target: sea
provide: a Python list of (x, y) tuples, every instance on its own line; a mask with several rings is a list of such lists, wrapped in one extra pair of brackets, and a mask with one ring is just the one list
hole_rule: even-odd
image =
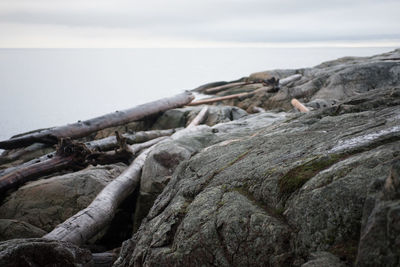
[(192, 89), (209, 82), (234, 80), (255, 72), (274, 69), (286, 69), (311, 67), (326, 61), (346, 56), (369, 56), (394, 50), (396, 47), (372, 47), (354, 48), (327, 47), (323, 48), (171, 48), (93, 49), (0, 49), (0, 140), (7, 139), (16, 134), (38, 129), (62, 125), (88, 119), (118, 110), (125, 109)]

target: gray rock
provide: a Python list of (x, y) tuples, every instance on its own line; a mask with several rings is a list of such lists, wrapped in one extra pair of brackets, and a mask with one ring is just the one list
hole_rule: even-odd
[(89, 250), (79, 248), (69, 243), (42, 239), (35, 238), (37, 239), (16, 239), (0, 242), (0, 266), (5, 267), (26, 267), (30, 266), (59, 267), (93, 266), (92, 256)]
[[(390, 174), (386, 179), (384, 184), (377, 182), (371, 186), (370, 195), (370, 199), (365, 203), (361, 230), (361, 234), (358, 251), (356, 266), (400, 266), (400, 159), (397, 159), (393, 162)], [(381, 188), (376, 193), (376, 188)]]
[(319, 251), (320, 252), (315, 252), (310, 254), (309, 261), (300, 266), (305, 267), (343, 267), (345, 266), (337, 257), (330, 253), (329, 252)]
[[(125, 243), (115, 266), (149, 265), (154, 266), (176, 265), (207, 266), (239, 266), (243, 265), (266, 266), (299, 266), (307, 261), (315, 251), (325, 251), (331, 253), (333, 257), (320, 257), (313, 262), (352, 265), (356, 257), (364, 205), (368, 197), (369, 185), (377, 179), (384, 179), (389, 173), (391, 160), (398, 156), (400, 148), (400, 89), (384, 88), (369, 91), (353, 97), (335, 106), (304, 114), (293, 115), (282, 120), (269, 118), (270, 114), (256, 114), (234, 121), (217, 125), (211, 128), (214, 134), (207, 146), (180, 163), (132, 239)], [(190, 144), (189, 136), (185, 143)]]
[(331, 107), (337, 103), (339, 101), (333, 100), (315, 99), (311, 101), (305, 104), (307, 105), (305, 106), (313, 108), (315, 111), (315, 109), (319, 109)]
[(123, 164), (111, 165), (92, 167), (76, 172), (53, 177), (48, 179), (43, 179), (29, 183), (23, 186), (6, 198), (0, 209), (0, 218), (9, 219), (14, 219), (26, 222), (45, 231), (50, 231), (57, 225), (87, 206), (107, 183), (120, 174), (127, 167)]
[(20, 238), (30, 238), (41, 237), (47, 233), (43, 230), (38, 228), (28, 223), (22, 221), (6, 219), (0, 219), (0, 241), (3, 241), (11, 239)]
[[(313, 68), (290, 70), (274, 70), (257, 73), (250, 75), (250, 79), (262, 79), (274, 76), (282, 79), (295, 74), (302, 74), (301, 79), (280, 88), (279, 92), (271, 93), (266, 90), (258, 93), (253, 96), (242, 100), (238, 99), (223, 101), (224, 104), (237, 106), (249, 112), (252, 112), (254, 106), (260, 107), (268, 110), (279, 109), (288, 111), (292, 109), (290, 102), (291, 98), (297, 98), (304, 103), (319, 99), (327, 101), (342, 101), (350, 97), (358, 95), (374, 89), (386, 89), (400, 86), (400, 53), (400, 49), (385, 54), (369, 57), (350, 57), (342, 58), (332, 61), (323, 63)], [(246, 88), (254, 85), (241, 86), (241, 91), (246, 91)], [(224, 95), (236, 92), (232, 89), (231, 91), (223, 91)]]
[[(174, 109), (169, 110), (163, 113), (157, 120), (152, 127), (154, 129), (169, 129), (182, 127), (186, 127), (191, 121), (200, 111), (202, 107), (200, 106), (195, 106), (193, 107), (189, 107)], [(211, 126), (215, 125), (222, 122), (227, 122), (238, 119), (247, 115), (245, 111), (239, 108), (231, 106), (210, 106), (208, 110), (207, 117), (204, 124)]]
[[(147, 214), (156, 198), (163, 190), (170, 180), (172, 175), (179, 163), (190, 158), (191, 156), (205, 148), (222, 141), (232, 136), (226, 133), (232, 128), (236, 129), (236, 133), (239, 134), (241, 130), (246, 131), (248, 125), (255, 129), (260, 128), (266, 125), (283, 119), (285, 114), (276, 114), (267, 113), (256, 116), (252, 116), (248, 121), (244, 118), (224, 124), (218, 124), (211, 128), (205, 125), (199, 126), (194, 129), (187, 129), (180, 133), (174, 134), (171, 140), (162, 143), (156, 146), (147, 158), (142, 173), (140, 191), (136, 206), (134, 218), (134, 232), (138, 229), (142, 220)], [(228, 108), (231, 111), (236, 109)]]

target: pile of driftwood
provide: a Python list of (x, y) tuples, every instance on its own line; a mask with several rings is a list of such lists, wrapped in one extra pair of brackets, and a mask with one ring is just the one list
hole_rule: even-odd
[[(91, 165), (125, 162), (130, 166), (103, 189), (88, 207), (71, 217), (43, 237), (52, 240), (68, 241), (77, 245), (81, 245), (85, 243), (108, 225), (113, 218), (119, 205), (134, 191), (140, 181), (141, 171), (147, 156), (155, 145), (168, 139), (179, 133), (180, 136), (202, 122), (208, 114), (206, 105), (185, 129), (154, 130), (121, 135), (117, 132), (114, 136), (88, 142), (80, 142), (76, 140), (87, 136), (103, 129), (126, 124), (171, 109), (188, 105), (198, 105), (212, 103), (228, 99), (252, 96), (255, 93), (247, 93), (207, 99), (193, 102), (194, 96), (189, 91), (175, 96), (137, 106), (133, 108), (108, 114), (88, 120), (26, 134), (0, 142), (0, 149), (10, 150), (19, 148), (32, 149), (35, 145), (40, 147), (57, 145), (57, 151), (41, 157), (0, 171), (0, 200), (9, 192), (16, 189), (23, 184), (43, 176), (67, 169), (79, 170)], [(255, 83), (261, 83), (270, 85), (270, 90), (278, 90), (279, 80), (274, 79), (265, 81), (233, 82), (215, 86), (210, 86), (206, 89), (206, 93), (216, 93), (237, 86)], [(13, 159), (17, 158), (21, 153), (21, 149), (14, 153), (8, 153), (6, 157)], [(100, 262), (110, 258), (110, 255), (96, 256)]]
[[(185, 129), (154, 130), (121, 135), (117, 132), (114, 136), (88, 142), (80, 142), (76, 140), (87, 136), (103, 129), (126, 124), (167, 110), (184, 106), (190, 104), (195, 97), (189, 91), (181, 94), (142, 105), (126, 110), (108, 114), (88, 120), (35, 132), (25, 134), (0, 142), (0, 148), (8, 150), (18, 149), (3, 156), (11, 161), (16, 159), (25, 151), (56, 145), (57, 150), (33, 160), (0, 171), (0, 199), (26, 182), (63, 170), (80, 170), (90, 165), (109, 164), (117, 162), (124, 162), (129, 164), (128, 168), (120, 175), (107, 185), (97, 196), (88, 207), (71, 217), (43, 237), (47, 239), (71, 242), (79, 246), (85, 243), (111, 222), (119, 206), (135, 189), (140, 181), (141, 171), (147, 156), (155, 145), (170, 138), (174, 138), (174, 134), (181, 136), (203, 121), (207, 115), (208, 108), (206, 105)], [(113, 259), (109, 254), (103, 253), (95, 256), (96, 261), (103, 262)]]

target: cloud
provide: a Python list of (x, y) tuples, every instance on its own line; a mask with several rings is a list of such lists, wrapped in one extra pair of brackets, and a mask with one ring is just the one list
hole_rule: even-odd
[(177, 0), (163, 1), (159, 0), (133, 1), (117, 0), (113, 1), (95, 0), (40, 0), (36, 1), (16, 0), (3, 0), (0, 4), (0, 46), (15, 45), (28, 45), (37, 42), (41, 38), (51, 43), (59, 44), (68, 40), (68, 43), (83, 44), (87, 42), (89, 46), (109, 38), (114, 38), (113, 42), (108, 39), (107, 43), (116, 45), (129, 42), (129, 46), (148, 46), (155, 42), (164, 42), (172, 45), (196, 43), (252, 43), (337, 41), (388, 40), (400, 40), (400, 19), (397, 13), (400, 8), (400, 2), (396, 0), (317, 1), (313, 0), (294, 1), (288, 0), (246, 0), (217, 0), (189, 1)]

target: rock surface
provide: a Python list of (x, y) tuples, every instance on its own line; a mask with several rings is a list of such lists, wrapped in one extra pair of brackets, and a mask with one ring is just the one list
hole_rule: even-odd
[[(169, 182), (156, 201), (134, 237), (125, 243), (115, 266), (187, 266), (208, 266), (212, 265), (225, 266), (299, 266), (303, 264), (311, 266), (310, 257), (320, 250), (335, 256), (320, 257), (313, 262), (330, 262), (331, 266), (352, 265), (356, 258), (363, 216), (370, 185), (379, 180), (383, 180), (389, 175), (392, 161), (400, 156), (400, 88), (382, 86), (378, 88), (366, 90), (333, 106), (306, 114), (290, 115), (285, 120), (268, 123), (266, 114), (252, 115), (237, 121), (212, 127), (218, 140), (203, 149), (178, 165)], [(397, 225), (393, 224), (390, 236), (394, 238), (387, 247), (388, 252), (395, 256)], [(397, 258), (389, 259), (383, 257), (375, 261), (374, 266), (397, 266)], [(387, 208), (382, 216), (389, 214), (396, 216), (394, 212)], [(356, 264), (364, 266), (360, 258)], [(370, 243), (364, 247), (375, 245)]]
[(79, 248), (69, 243), (42, 239), (16, 239), (0, 242), (0, 266), (5, 267), (26, 267), (31, 266), (54, 267), (74, 267), (79, 266), (86, 267), (93, 266), (92, 256), (89, 250)]
[[(222, 102), (233, 106), (212, 105), (205, 125), (179, 131), (155, 147), (145, 161), (139, 190), (123, 203), (124, 215), (114, 222), (113, 230), (134, 218), (134, 235), (124, 243), (114, 266), (380, 266), (399, 266), (400, 262), (400, 62), (400, 49), (392, 52), (367, 58), (345, 58), (323, 63), (313, 68), (290, 70), (276, 70), (256, 73), (239, 80), (246, 81), (274, 77), (282, 79), (301, 73), (301, 78), (282, 85), (278, 92), (269, 92), (262, 83), (235, 87), (218, 95), (258, 90), (252, 97)], [(5, 230), (5, 238), (36, 236), (43, 231), (48, 231), (77, 211), (87, 206), (103, 186), (124, 169), (124, 164), (87, 168), (82, 171), (29, 183), (7, 197), (0, 208), (0, 228)], [(189, 107), (169, 111), (145, 121), (119, 127), (121, 131), (132, 131), (138, 127), (143, 130), (186, 126), (202, 107)], [(0, 260), (9, 255), (33, 255), (33, 251), (41, 254), (49, 241), (32, 239), (23, 241), (13, 240), (0, 243)], [(51, 244), (49, 249), (58, 251), (74, 264), (90, 264), (90, 257), (79, 257), (87, 253), (57, 242)], [(289, 101), (294, 96), (313, 109), (308, 113), (294, 113)], [(251, 111), (254, 107), (261, 107), (268, 111), (249, 115), (244, 110)], [(110, 128), (98, 133), (96, 138), (107, 136), (115, 130)], [(203, 89), (227, 83), (218, 82), (199, 87)], [(17, 236), (16, 231), (27, 232)], [(19, 251), (10, 254), (5, 251)]]
[(22, 221), (7, 219), (0, 219), (0, 241), (3, 241), (11, 239), (20, 238), (30, 238), (41, 237), (46, 234), (46, 232), (26, 222)]
[(379, 266), (383, 261), (388, 266), (400, 266), (400, 159), (392, 161), (392, 168), (390, 173), (386, 180), (378, 180), (371, 186), (370, 195), (365, 204), (361, 229), (361, 236), (358, 248), (357, 266)]
[[(188, 107), (176, 109), (172, 109), (165, 112), (159, 117), (152, 127), (154, 129), (169, 129), (182, 127), (186, 127), (191, 121), (200, 111), (202, 107), (200, 106), (196, 106), (194, 107)], [(238, 119), (247, 115), (245, 111), (239, 108), (232, 106), (210, 106), (207, 113), (207, 119), (202, 123), (207, 125), (212, 126), (219, 123), (232, 121)]]
[(0, 209), (0, 218), (5, 219), (14, 219), (28, 223), (47, 232), (50, 231), (57, 225), (87, 206), (91, 202), (104, 186), (123, 171), (126, 166), (123, 164), (111, 165), (92, 167), (73, 173), (66, 174), (36, 181), (27, 184), (7, 197)]
[[(274, 70), (255, 73), (249, 76), (249, 80), (260, 79), (267, 79), (273, 76), (281, 79), (292, 75), (301, 74), (302, 78), (286, 85), (281, 87), (277, 93), (271, 93), (266, 90), (262, 90), (258, 92), (252, 97), (240, 100), (236, 99), (224, 101), (223, 103), (229, 105), (237, 106), (251, 113), (255, 106), (263, 108), (267, 110), (278, 109), (288, 110), (292, 109), (290, 102), (291, 98), (296, 98), (305, 103), (315, 100), (320, 99), (330, 102), (342, 101), (350, 97), (370, 91), (378, 88), (382, 89), (396, 87), (400, 86), (400, 68), (399, 64), (400, 52), (400, 48), (391, 52), (370, 57), (347, 57), (332, 61), (326, 62), (312, 68), (308, 68), (288, 70)], [(263, 89), (262, 85), (247, 85), (245, 86), (237, 87), (229, 91), (224, 91), (217, 95), (254, 91), (254, 89)]]

